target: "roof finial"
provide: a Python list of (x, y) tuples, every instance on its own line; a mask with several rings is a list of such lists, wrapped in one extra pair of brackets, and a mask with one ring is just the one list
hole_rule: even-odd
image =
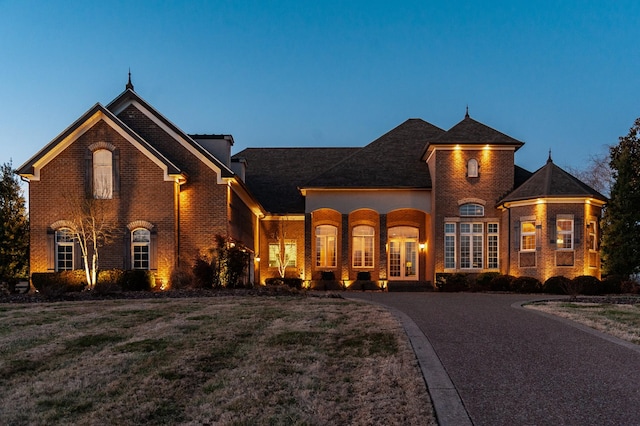
[(128, 83), (126, 85), (126, 89), (134, 90), (134, 87), (131, 81), (131, 74), (130, 69), (129, 67), (128, 78)]
[(466, 109), (465, 118), (469, 118), (469, 108), (467, 103)]
[(549, 154), (548, 158), (547, 163), (551, 163), (552, 162), (551, 149), (549, 149)]

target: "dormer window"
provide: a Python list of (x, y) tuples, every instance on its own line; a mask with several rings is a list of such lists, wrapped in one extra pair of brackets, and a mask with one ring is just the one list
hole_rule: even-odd
[(459, 212), (460, 216), (471, 217), (480, 217), (484, 216), (484, 206), (474, 203), (469, 203), (460, 205)]
[(478, 169), (479, 169), (478, 161), (475, 159), (469, 159), (467, 165), (467, 177), (476, 178), (478, 177), (479, 173)]

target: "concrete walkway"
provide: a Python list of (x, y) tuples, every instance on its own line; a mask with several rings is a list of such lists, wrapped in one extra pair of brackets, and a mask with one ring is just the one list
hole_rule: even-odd
[(347, 293), (347, 297), (385, 305), (400, 318), (414, 347), (432, 397), (439, 423), (445, 425), (640, 425), (640, 346), (627, 343), (568, 321), (520, 308), (521, 302), (538, 298), (520, 295), (455, 293)]

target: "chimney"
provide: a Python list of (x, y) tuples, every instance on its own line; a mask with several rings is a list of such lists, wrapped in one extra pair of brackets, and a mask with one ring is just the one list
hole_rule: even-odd
[(189, 135), (194, 140), (226, 166), (231, 168), (231, 147), (234, 143), (232, 135), (213, 135), (215, 134), (208, 135), (204, 134), (200, 135)]
[(245, 178), (246, 172), (247, 162), (245, 158), (233, 158), (231, 161), (231, 170), (244, 182), (245, 182)]

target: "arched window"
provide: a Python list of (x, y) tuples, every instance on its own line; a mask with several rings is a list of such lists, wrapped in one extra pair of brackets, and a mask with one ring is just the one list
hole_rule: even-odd
[(132, 269), (137, 269), (148, 270), (150, 265), (150, 250), (151, 234), (149, 230), (142, 228), (136, 228), (131, 234)]
[(467, 177), (478, 177), (479, 170), (478, 161), (475, 159), (469, 159), (467, 165)]
[(484, 216), (484, 206), (478, 204), (472, 203), (468, 203), (460, 206), (459, 211), (460, 216), (473, 217), (480, 217)]
[(316, 227), (315, 231), (316, 237), (316, 267), (336, 267), (337, 237), (337, 227), (330, 225), (321, 225)]
[(99, 149), (93, 152), (93, 196), (97, 199), (111, 199), (113, 196), (113, 169), (112, 152), (106, 149)]
[(61, 228), (55, 231), (55, 271), (66, 271), (74, 269), (74, 240), (72, 231), (68, 228)]
[(352, 236), (352, 260), (354, 268), (372, 268), (374, 265), (374, 241), (375, 231), (373, 226), (361, 225), (353, 227)]

